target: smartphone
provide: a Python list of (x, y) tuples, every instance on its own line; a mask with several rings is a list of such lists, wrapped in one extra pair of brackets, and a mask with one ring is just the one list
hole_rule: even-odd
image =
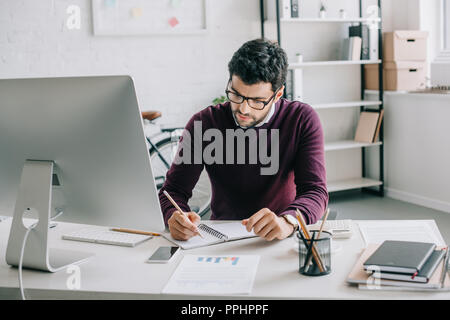
[(169, 262), (180, 250), (180, 247), (174, 246), (161, 246), (148, 258), (147, 262), (150, 263), (165, 263)]

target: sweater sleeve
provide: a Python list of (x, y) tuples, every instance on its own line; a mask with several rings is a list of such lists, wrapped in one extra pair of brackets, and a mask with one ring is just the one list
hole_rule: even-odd
[(194, 129), (194, 123), (201, 120), (197, 113), (189, 121), (184, 130), (173, 162), (169, 170), (166, 175), (166, 179), (163, 185), (159, 192), (159, 196), (160, 204), (166, 226), (168, 225), (168, 220), (176, 209), (163, 193), (166, 190), (183, 211), (187, 212), (191, 211), (187, 201), (192, 197), (192, 191), (199, 179), (201, 173), (204, 167), (203, 160), (198, 161), (199, 157), (195, 157), (194, 154), (202, 149), (201, 142), (198, 147), (194, 142), (196, 140), (194, 134), (202, 134)]
[(329, 198), (326, 183), (326, 173), (324, 151), (324, 138), (322, 126), (318, 115), (315, 110), (308, 106), (309, 111), (301, 118), (299, 136), (299, 143), (294, 162), (294, 169), (296, 189), (296, 196), (294, 200), (280, 215), (290, 214), (295, 217), (297, 208), (301, 212), (304, 217), (307, 224), (313, 224), (322, 217), (327, 206)]

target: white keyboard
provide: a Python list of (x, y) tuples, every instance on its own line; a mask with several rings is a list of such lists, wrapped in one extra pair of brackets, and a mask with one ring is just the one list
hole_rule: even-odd
[(152, 236), (120, 232), (102, 229), (88, 228), (80, 229), (62, 236), (62, 239), (95, 243), (104, 244), (116, 245), (121, 246), (133, 247), (142, 242), (152, 238)]
[[(352, 220), (350, 219), (346, 219), (344, 220), (328, 220), (326, 221), (324, 226), (324, 230), (331, 232), (333, 238), (349, 238), (351, 237), (353, 233), (352, 226)], [(309, 225), (308, 224), (308, 229), (311, 230), (319, 230), (322, 222), (322, 220), (319, 221), (315, 223), (317, 224)]]

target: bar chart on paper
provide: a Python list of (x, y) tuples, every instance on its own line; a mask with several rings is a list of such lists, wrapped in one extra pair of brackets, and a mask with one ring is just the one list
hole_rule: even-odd
[(252, 289), (259, 261), (259, 256), (250, 255), (234, 256), (216, 256), (186, 255), (180, 263), (162, 292), (166, 294), (198, 294), (237, 295), (250, 294)]
[(234, 266), (238, 264), (239, 258), (240, 257), (203, 257), (201, 256), (197, 258), (197, 262), (201, 262), (210, 263), (208, 262), (217, 263), (215, 264), (221, 263), (222, 265), (226, 264)]

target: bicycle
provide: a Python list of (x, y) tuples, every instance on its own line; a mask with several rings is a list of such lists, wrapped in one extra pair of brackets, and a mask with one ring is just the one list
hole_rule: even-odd
[[(161, 189), (165, 181), (167, 172), (170, 167), (178, 149), (178, 145), (184, 129), (183, 127), (163, 127), (156, 124), (155, 120), (160, 118), (163, 115), (158, 111), (144, 111), (142, 114), (146, 131), (146, 138), (148, 143), (151, 162), (156, 186), (158, 191)], [(203, 170), (197, 183), (192, 192), (192, 196), (188, 203), (192, 211), (196, 212), (201, 218), (210, 212), (211, 192), (211, 188), (209, 178), (205, 170)]]

